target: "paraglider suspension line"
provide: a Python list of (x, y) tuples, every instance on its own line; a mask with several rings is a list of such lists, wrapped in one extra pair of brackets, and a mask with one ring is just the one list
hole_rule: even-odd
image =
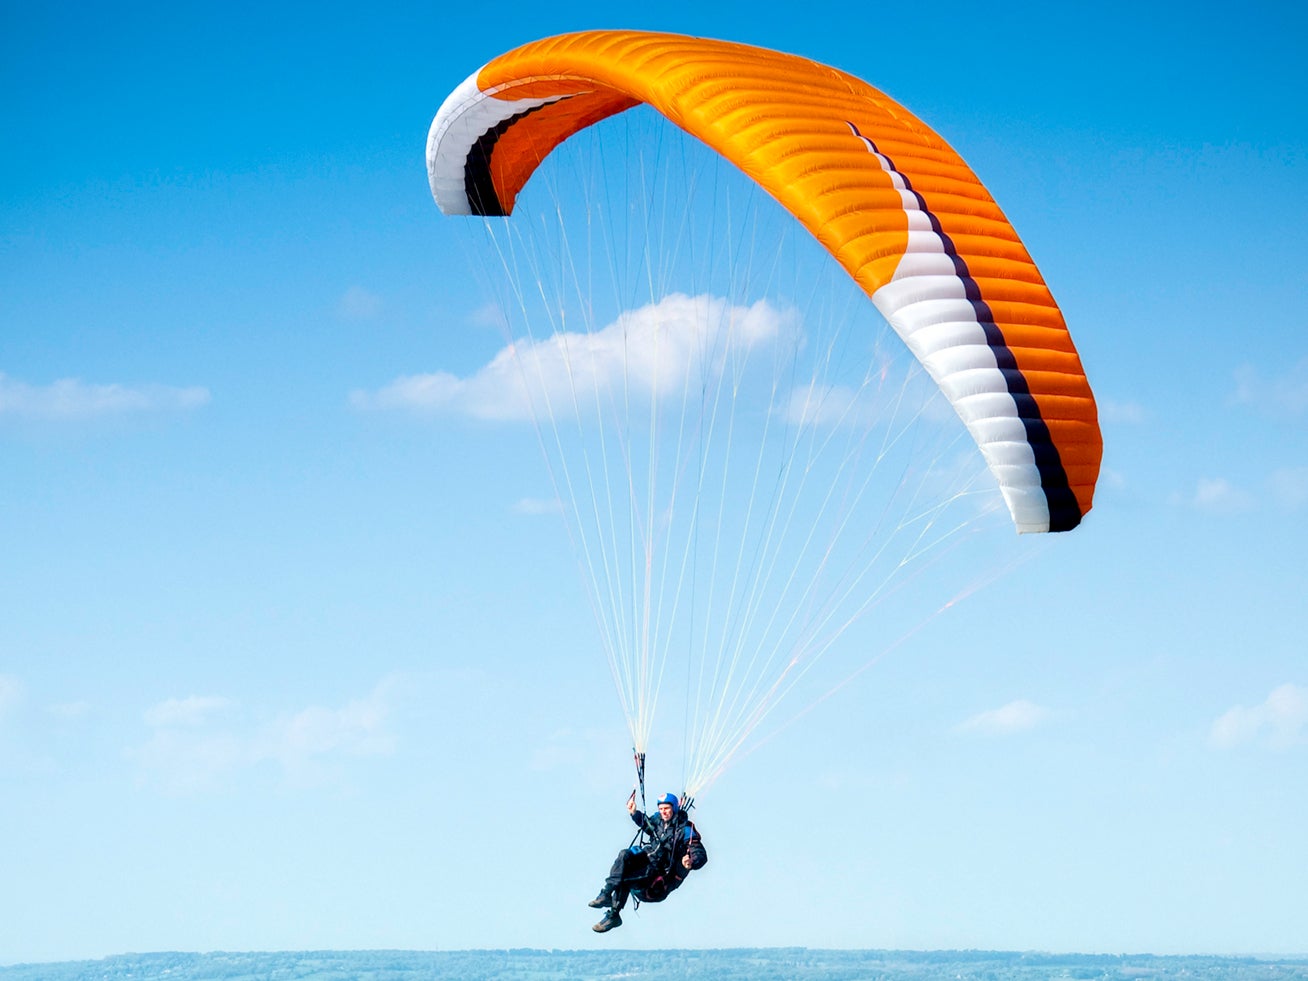
[(637, 775), (637, 781), (640, 797), (640, 804), (642, 813), (646, 810), (645, 772), (645, 753), (633, 751)]

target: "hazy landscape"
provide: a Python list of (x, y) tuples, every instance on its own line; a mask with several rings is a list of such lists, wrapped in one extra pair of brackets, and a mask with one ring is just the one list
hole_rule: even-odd
[(764, 949), (571, 951), (522, 949), (431, 952), (401, 951), (194, 953), (131, 953), (90, 961), (0, 967), (3, 981), (106, 981), (113, 979), (185, 981), (277, 979), (395, 981), (438, 979), (456, 981), (597, 981), (620, 978), (679, 978), (742, 981), (890, 981), (945, 978), (966, 981), (1034, 981), (1038, 979), (1219, 979), (1233, 981), (1308, 979), (1308, 957), (1248, 957), (1050, 954), (1033, 952), (830, 950), (799, 948)]

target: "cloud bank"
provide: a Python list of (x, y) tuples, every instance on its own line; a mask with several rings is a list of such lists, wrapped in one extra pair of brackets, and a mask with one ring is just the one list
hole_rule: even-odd
[(1251, 510), (1255, 505), (1255, 499), (1253, 495), (1224, 478), (1202, 478), (1198, 482), (1190, 500), (1193, 507), (1201, 511), (1216, 514), (1230, 514)]
[(210, 402), (210, 392), (204, 387), (175, 387), (159, 385), (129, 386), (118, 384), (94, 384), (75, 379), (62, 379), (47, 385), (32, 385), (0, 373), (0, 415), (36, 420), (75, 421), (104, 416), (155, 411), (177, 411), (194, 409)]
[(1308, 414), (1308, 358), (1304, 358), (1294, 365), (1284, 374), (1277, 377), (1265, 378), (1252, 366), (1243, 366), (1236, 371), (1236, 390), (1231, 400), (1236, 404), (1251, 405), (1274, 417), (1297, 419)]
[(612, 324), (590, 333), (560, 332), (539, 340), (523, 340), (501, 349), (487, 365), (465, 379), (446, 372), (405, 376), (374, 392), (354, 391), (351, 404), (364, 409), (402, 409), (458, 413), (482, 420), (525, 421), (542, 414), (563, 417), (634, 394), (658, 397), (682, 390), (688, 378), (702, 374), (716, 378), (752, 350), (775, 342), (782, 332), (794, 328), (794, 315), (779, 311), (764, 300), (747, 307), (732, 305), (722, 298), (673, 294), (656, 303), (620, 315)]
[(544, 499), (538, 498), (522, 498), (513, 505), (512, 509), (513, 513), (522, 515), (533, 516), (549, 514), (554, 515), (562, 514), (564, 510), (562, 501), (557, 498)]
[(1262, 703), (1251, 707), (1236, 705), (1217, 718), (1211, 726), (1209, 737), (1210, 744), (1219, 749), (1228, 749), (1244, 745), (1261, 745), (1274, 749), (1283, 750), (1308, 742), (1308, 689), (1289, 682), (1274, 689)]
[(955, 731), (995, 735), (1006, 735), (1030, 730), (1047, 720), (1050, 715), (1048, 710), (1025, 699), (1018, 699), (999, 708), (978, 713), (957, 726)]
[(232, 706), (232, 702), (227, 698), (191, 696), (183, 699), (169, 699), (154, 706), (147, 710), (144, 717), (145, 723), (153, 728), (176, 727), (197, 727), (208, 723), (212, 716)]
[(1271, 472), (1251, 490), (1222, 477), (1208, 477), (1200, 479), (1189, 494), (1176, 493), (1169, 498), (1173, 504), (1214, 515), (1231, 515), (1257, 511), (1269, 505), (1286, 512), (1296, 512), (1308, 507), (1308, 467), (1283, 467)]
[(191, 696), (166, 700), (147, 709), (142, 719), (152, 732), (147, 742), (128, 754), (139, 766), (139, 783), (177, 793), (216, 790), (240, 771), (272, 763), (292, 782), (313, 783), (333, 772), (333, 766), (345, 759), (387, 755), (394, 751), (395, 738), (389, 728), (388, 681), (383, 681), (368, 695), (337, 708), (311, 706), (252, 724), (243, 719), (239, 704), (220, 696)]

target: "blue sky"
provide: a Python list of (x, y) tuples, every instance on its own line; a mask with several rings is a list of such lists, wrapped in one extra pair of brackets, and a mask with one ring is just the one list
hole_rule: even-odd
[(497, 349), (460, 235), (432, 204), (422, 161), (426, 128), (446, 93), (488, 58), (535, 37), (592, 27), (660, 28), (798, 52), (853, 72), (906, 103), (964, 154), (1015, 223), (1063, 307), (1101, 404), (1106, 453), (1096, 508), (1076, 533), (1038, 544), (1026, 561), (916, 635), (728, 773), (698, 811), (712, 861), (672, 902), (628, 918), (621, 946), (820, 946), (1182, 952), (1308, 952), (1308, 837), (1308, 562), (1308, 283), (1300, 234), (1308, 219), (1305, 16), (1290, 4), (1065, 6), (937, 4), (927, 12), (859, 5), (653, 4), (628, 17), (598, 3), (474, 12), (439, 5), (5, 6), (0, 13), (0, 118), (8, 138), (0, 175), (0, 831), (0, 964), (156, 949), (582, 947), (597, 944), (584, 903), (628, 830), (622, 804), (630, 785), (627, 734), (559, 522), (514, 506), (547, 491), (540, 462), (483, 427), (360, 409), (350, 396), (423, 371), (475, 372)]

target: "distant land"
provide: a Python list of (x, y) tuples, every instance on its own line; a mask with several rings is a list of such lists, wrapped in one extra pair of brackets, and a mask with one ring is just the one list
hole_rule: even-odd
[(1015, 981), (1055, 979), (1154, 981), (1287, 981), (1308, 980), (1308, 956), (1256, 957), (1049, 954), (1032, 952), (829, 950), (798, 948), (586, 951), (517, 949), (432, 952), (390, 951), (131, 953), (88, 961), (0, 966), (0, 981), (270, 981), (557, 981), (616, 981), (624, 979), (696, 979), (700, 981)]

